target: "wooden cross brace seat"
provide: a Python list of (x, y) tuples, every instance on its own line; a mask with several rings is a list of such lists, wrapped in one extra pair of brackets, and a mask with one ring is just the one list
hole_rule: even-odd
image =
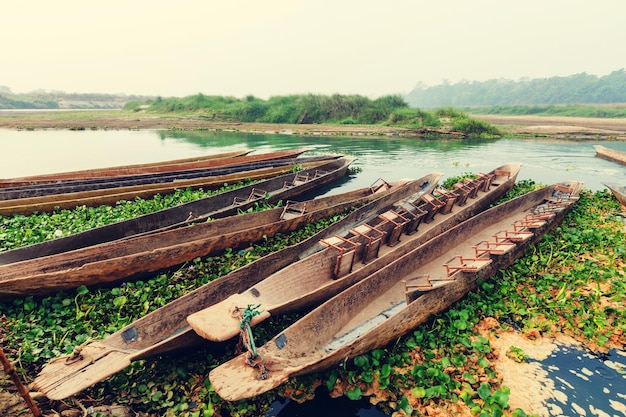
[(482, 173), (479, 173), (478, 176), (482, 181), (481, 185), (480, 190), (484, 192), (488, 192), (493, 180), (495, 176), (495, 175), (490, 173), (486, 174)]
[(554, 190), (552, 196), (547, 199), (548, 201), (556, 203), (561, 203), (570, 201), (574, 193), (577, 191), (576, 188), (562, 184), (554, 184)]
[(455, 203), (459, 206), (463, 206), (465, 205), (468, 198), (471, 193), (472, 189), (462, 182), (458, 182), (453, 185), (453, 188), (455, 188), (455, 192), (457, 196)]
[(440, 210), (440, 214), (446, 214), (450, 213), (455, 202), (457, 197), (457, 195), (455, 192), (444, 189), (437, 189), (435, 193), (440, 194), (436, 197), (445, 204)]
[(431, 194), (424, 194), (421, 198), (424, 203), (421, 207), (426, 210), (427, 214), (424, 219), (424, 223), (429, 223), (434, 220), (434, 216), (445, 206), (445, 202), (442, 201)]
[(510, 242), (517, 243), (522, 242), (527, 240), (534, 235), (533, 232), (527, 231), (515, 231), (503, 230), (498, 232), (493, 236), (497, 244), (498, 243), (503, 243)]
[(420, 207), (413, 204), (409, 202), (402, 202), (395, 207), (394, 211), (404, 218), (408, 219), (408, 222), (404, 228), (404, 233), (409, 235), (417, 231), (420, 223), (425, 217), (428, 213)]
[(337, 256), (335, 266), (333, 270), (333, 278), (336, 279), (341, 277), (351, 272), (354, 262), (356, 251), (360, 244), (351, 241), (340, 236), (336, 236), (329, 238), (320, 240), (320, 243), (337, 251)]
[(507, 180), (509, 179), (511, 175), (511, 171), (509, 170), (499, 169), (495, 169), (493, 172), (493, 173), (495, 177), (494, 179), (497, 180), (504, 179), (502, 180)]
[(565, 206), (570, 203), (564, 202), (555, 202), (547, 201), (547, 202), (536, 207), (533, 211), (534, 214), (545, 214), (550, 213), (554, 214), (563, 210)]
[(512, 250), (516, 245), (510, 242), (493, 242), (486, 240), (484, 240), (474, 245), (475, 255), (476, 258), (482, 258), (486, 256), (495, 255), (502, 255)]
[(527, 229), (536, 229), (541, 227), (546, 224), (547, 219), (543, 216), (537, 215), (526, 215), (524, 218), (515, 221), (513, 224), (514, 231), (523, 231)]
[(388, 191), (391, 187), (391, 185), (387, 182), (381, 178), (378, 178), (369, 188), (372, 194), (374, 194), (379, 191), (383, 189)]
[(470, 190), (469, 198), (476, 198), (479, 190), (481, 188), (482, 184), (482, 179), (478, 178), (474, 179), (470, 178), (464, 178), (463, 182)]
[(235, 197), (233, 201), (233, 205), (238, 206), (236, 205), (241, 205), (246, 203), (258, 200), (264, 198), (268, 194), (264, 191), (259, 189), (253, 188), (250, 194), (247, 198)]
[(393, 210), (389, 210), (377, 216), (382, 222), (377, 227), (378, 229), (387, 232), (387, 246), (395, 246), (400, 240), (400, 238), (405, 226), (410, 220)]
[(351, 229), (350, 232), (356, 237), (350, 241), (356, 241), (357, 238), (364, 242), (360, 256), (356, 257), (361, 260), (364, 264), (377, 257), (384, 237), (386, 233), (368, 224), (364, 224)]
[(282, 220), (295, 218), (303, 215), (306, 211), (306, 202), (301, 202), (291, 201), (289, 199), (283, 209), (280, 219)]
[(431, 290), (433, 287), (430, 278), (430, 274), (421, 274), (402, 280), (402, 282), (404, 288), (406, 303), (408, 304), (415, 300), (422, 294), (427, 291)]
[(471, 257), (465, 257), (461, 255), (458, 255), (443, 264), (446, 271), (447, 276), (449, 277), (453, 274), (458, 271), (469, 272), (476, 272), (482, 268), (490, 264), (493, 261), (489, 258)]
[(284, 188), (288, 188), (303, 184), (309, 181), (310, 180), (309, 173), (302, 173), (298, 172), (300, 173), (296, 173), (292, 180), (293, 181), (285, 181), (284, 186)]

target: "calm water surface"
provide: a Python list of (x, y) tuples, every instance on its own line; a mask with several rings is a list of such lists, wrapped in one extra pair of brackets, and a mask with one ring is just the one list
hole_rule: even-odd
[(244, 149), (259, 152), (305, 147), (313, 149), (310, 153), (341, 153), (358, 157), (353, 166), (362, 168), (362, 172), (348, 183), (341, 184), (332, 191), (337, 192), (369, 185), (379, 178), (391, 181), (407, 177), (419, 177), (433, 171), (443, 172), (445, 177), (459, 175), (467, 172), (488, 171), (499, 165), (510, 162), (520, 162), (524, 165), (518, 179), (531, 179), (546, 184), (569, 180), (582, 180), (587, 188), (594, 190), (603, 189), (602, 181), (610, 181), (626, 184), (626, 169), (621, 165), (595, 157), (594, 144), (599, 144), (626, 152), (626, 142), (578, 142), (518, 139), (447, 141), (380, 138), (342, 138), (280, 135), (219, 133), (209, 132), (122, 131), (22, 131), (0, 130), (0, 178), (165, 160)]
[[(626, 184), (626, 169), (621, 165), (595, 157), (594, 144), (599, 144), (626, 152), (626, 142), (582, 142), (518, 139), (448, 141), (358, 137), (344, 138), (280, 135), (195, 132), (141, 131), (20, 131), (0, 130), (0, 178), (4, 178), (74, 170), (167, 160), (243, 149), (261, 152), (304, 147), (313, 149), (308, 154), (327, 153), (341, 153), (358, 157), (353, 166), (363, 170), (355, 177), (334, 185), (327, 193), (335, 193), (370, 185), (379, 178), (391, 181), (408, 177), (417, 178), (434, 171), (444, 172), (444, 178), (469, 172), (488, 171), (499, 165), (511, 162), (520, 162), (524, 165), (517, 179), (530, 179), (546, 184), (569, 180), (584, 180), (585, 187), (594, 191), (605, 188), (602, 182), (614, 182)], [(623, 375), (615, 375), (603, 369), (602, 359), (566, 352), (546, 364), (564, 388), (575, 387), (567, 401), (554, 406), (555, 415), (596, 414), (602, 410), (609, 415), (617, 415), (610, 405), (616, 401), (626, 402), (623, 394), (626, 390)], [(291, 402), (275, 403), (271, 415), (280, 416), (336, 415), (370, 417), (386, 416), (382, 412), (370, 406), (366, 401), (352, 402), (346, 399), (330, 399), (321, 393), (314, 401), (299, 405)], [(592, 369), (592, 375), (576, 369)], [(624, 365), (626, 361), (622, 355), (618, 360)], [(567, 382), (567, 377), (573, 375), (574, 381)], [(593, 376), (593, 384), (588, 381)]]

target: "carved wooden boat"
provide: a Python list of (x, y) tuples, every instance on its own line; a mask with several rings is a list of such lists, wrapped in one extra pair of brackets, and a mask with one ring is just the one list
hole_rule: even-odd
[(101, 205), (113, 204), (121, 200), (131, 200), (137, 198), (150, 198), (157, 194), (163, 194), (170, 193), (177, 189), (192, 188), (216, 189), (227, 183), (235, 183), (246, 179), (257, 180), (271, 178), (292, 171), (296, 166), (309, 167), (316, 167), (328, 162), (329, 157), (304, 157), (272, 162), (269, 167), (234, 172), (229, 174), (221, 175), (213, 175), (192, 179), (171, 181), (164, 183), (136, 185), (79, 192), (74, 192), (44, 196), (0, 201), (0, 215), (24, 214), (28, 215), (37, 212), (44, 212), (56, 209), (70, 209), (83, 205), (91, 207)]
[(293, 198), (331, 183), (344, 176), (354, 157), (333, 157), (315, 163), (296, 173), (283, 173), (281, 168), (282, 174), (253, 184), (170, 208), (63, 237), (40, 243), (0, 253), (0, 265), (59, 253), (127, 237), (142, 233), (149, 233), (169, 228), (182, 226), (212, 218), (222, 218), (246, 210), (261, 199), (265, 199), (270, 203)]
[[(85, 285), (91, 286), (126, 280), (182, 264), (198, 257), (208, 256), (228, 248), (237, 250), (277, 233), (287, 233), (319, 220), (342, 212), (351, 207), (357, 207), (370, 201), (389, 189), (389, 185), (385, 182), (367, 188), (302, 202), (288, 201), (284, 207), (194, 224), (190, 227), (182, 227), (149, 234), (141, 234), (97, 245), (15, 263), (0, 265), (0, 300), (23, 296), (40, 296)], [(375, 188), (380, 189), (379, 193), (374, 193)]]
[(252, 319), (251, 326), (259, 323), (272, 315), (304, 310), (331, 297), (368, 276), (419, 245), (468, 218), (486, 209), (514, 185), (521, 165), (508, 163), (481, 177), (485, 180), (473, 182), (472, 197), (462, 201), (463, 206), (455, 205), (456, 195), (443, 201), (448, 194), (424, 194), (417, 197), (417, 201), (400, 201), (392, 209), (380, 212), (378, 217), (366, 221), (342, 235), (320, 241), (318, 252), (275, 273), (241, 293), (235, 294), (226, 299), (188, 317), (189, 324), (200, 336), (213, 341), (225, 341), (239, 334), (242, 313), (248, 305), (255, 305), (261, 312)]
[[(494, 207), (448, 230), (405, 254), (319, 306), (256, 350), (257, 357), (244, 353), (212, 370), (209, 376), (213, 388), (224, 400), (233, 401), (255, 396), (279, 386), (290, 377), (327, 369), (338, 365), (341, 361), (386, 345), (427, 320), (429, 316), (441, 312), (475, 288), (477, 278), (491, 278), (497, 271), (508, 267), (532, 245), (560, 222), (576, 201), (580, 183), (572, 182), (543, 188)], [(252, 367), (246, 363), (256, 364), (259, 368)]]
[(618, 150), (612, 149), (599, 145), (595, 145), (594, 148), (596, 151), (596, 156), (626, 165), (626, 153)]
[[(385, 208), (389, 207), (397, 201), (419, 192), (430, 192), (436, 187), (441, 174), (433, 173), (419, 179), (396, 185), (377, 194), (374, 200), (357, 209), (342, 219), (308, 239), (263, 257), (189, 293), (148, 314), (100, 341), (92, 342), (80, 348), (82, 359), (75, 360), (72, 355), (61, 357), (50, 362), (36, 379), (35, 383), (37, 388), (51, 399), (62, 399), (74, 394), (112, 375), (128, 366), (132, 361), (194, 345), (203, 341), (189, 326), (186, 320), (187, 316), (225, 298), (234, 293), (242, 291), (272, 273), (317, 250), (317, 246), (320, 239), (328, 238), (356, 226)], [(364, 193), (370, 193), (369, 189)]]
[(626, 186), (617, 184), (618, 183), (603, 183), (612, 193), (616, 199), (620, 202), (621, 205), (623, 210), (626, 211)]
[(151, 173), (218, 166), (223, 163), (228, 161), (247, 154), (251, 151), (242, 150), (210, 155), (206, 155), (181, 159), (148, 163), (74, 171), (58, 173), (44, 174), (39, 175), (0, 179), (0, 187), (9, 187), (25, 185), (32, 185), (65, 180), (120, 176)]
[[(243, 156), (236, 158), (228, 158), (219, 165), (192, 169), (182, 169), (171, 171), (119, 176), (68, 180), (62, 180), (49, 183), (0, 188), (0, 204), (7, 200), (16, 200), (47, 196), (54, 200), (54, 195), (76, 193), (92, 191), (98, 191), (103, 194), (110, 193), (110, 189), (122, 189), (126, 187), (152, 186), (158, 184), (169, 184), (216, 176), (220, 176), (255, 170), (293, 165), (296, 158), (306, 150), (292, 150), (255, 155)], [(312, 162), (324, 156), (303, 158), (302, 162)]]

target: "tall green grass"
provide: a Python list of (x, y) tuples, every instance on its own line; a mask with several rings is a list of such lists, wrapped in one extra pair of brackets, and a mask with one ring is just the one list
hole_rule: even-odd
[(444, 125), (469, 135), (499, 135), (498, 131), (491, 125), (473, 120), (462, 111), (450, 108), (431, 112), (409, 107), (400, 95), (390, 95), (372, 99), (359, 95), (317, 95), (313, 94), (278, 96), (273, 96), (266, 100), (250, 95), (244, 98), (198, 95), (179, 98), (159, 98), (146, 103), (130, 102), (124, 107), (124, 111), (144, 111), (156, 113), (182, 113), (189, 112), (210, 120), (226, 121), (295, 124), (333, 124), (346, 125), (350, 124), (404, 127), (416, 129), (438, 129)]

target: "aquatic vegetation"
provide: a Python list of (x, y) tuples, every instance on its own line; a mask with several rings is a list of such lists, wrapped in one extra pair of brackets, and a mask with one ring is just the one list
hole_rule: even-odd
[[(238, 353), (237, 341), (200, 345), (197, 349), (134, 362), (125, 370), (87, 390), (67, 402), (80, 401), (83, 405), (112, 404), (128, 405), (138, 412), (170, 416), (264, 415), (278, 395), (304, 402), (323, 390), (353, 399), (368, 398), (387, 413), (402, 412), (408, 415), (423, 415), (430, 408), (468, 415), (527, 416), (523, 409), (511, 410), (508, 404), (510, 393), (517, 388), (504, 386), (492, 363), (496, 355), (487, 339), (476, 327), (482, 320), (491, 319), (497, 324), (494, 330), (515, 328), (527, 334), (566, 333), (582, 341), (591, 349), (601, 351), (623, 345), (626, 332), (625, 236), (618, 204), (606, 190), (594, 193), (585, 191), (574, 209), (559, 226), (510, 268), (499, 272), (492, 279), (478, 281), (478, 288), (449, 309), (390, 345), (342, 362), (326, 372), (290, 379), (284, 386), (248, 401), (226, 403), (214, 392), (208, 379), (209, 370)], [(218, 256), (195, 259), (175, 269), (110, 288), (81, 288), (40, 299), (27, 297), (0, 304), (0, 324), (4, 338), (1, 343), (28, 382), (49, 359), (68, 353), (76, 346), (110, 333), (198, 287), (266, 254), (302, 240), (342, 217), (336, 216), (287, 235), (267, 237), (244, 251), (227, 250)], [(269, 319), (255, 328), (256, 343), (261, 344), (299, 318), (298, 313)], [(512, 194), (523, 193), (537, 186), (531, 180), (518, 183)], [(508, 352), (521, 360), (525, 352), (512, 346)], [(2, 233), (12, 232), (4, 223)]]

